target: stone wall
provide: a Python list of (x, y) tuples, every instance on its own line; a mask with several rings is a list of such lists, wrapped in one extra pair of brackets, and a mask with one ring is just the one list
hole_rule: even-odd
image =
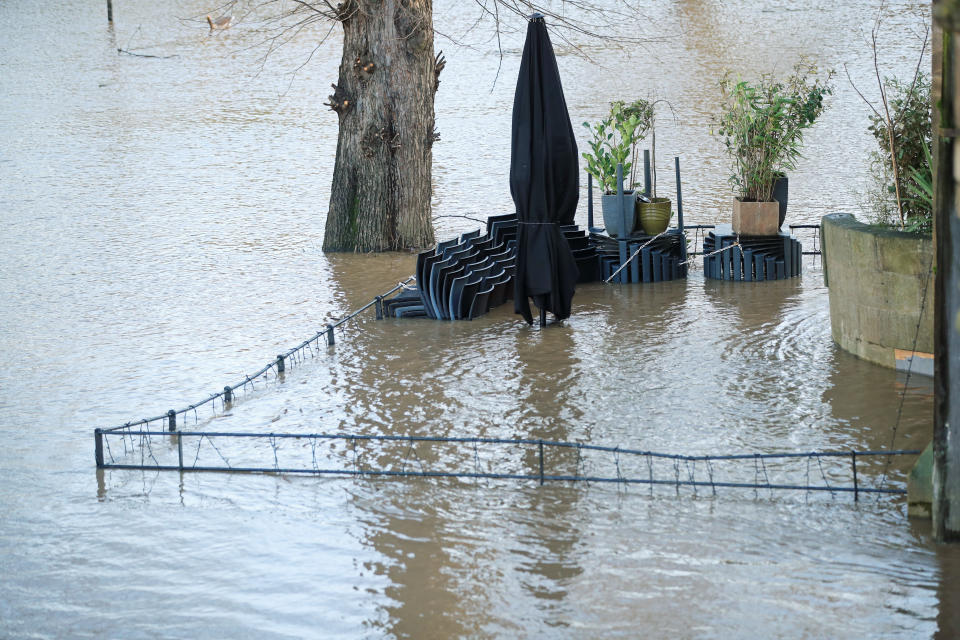
[[(850, 214), (833, 214), (822, 217), (822, 244), (824, 256), (824, 274), (829, 290), (831, 324), (833, 339), (842, 348), (864, 359), (893, 368), (895, 364), (895, 350), (912, 350), (925, 353), (933, 353), (934, 284), (932, 272), (933, 244), (930, 236), (922, 236), (861, 224)], [(922, 306), (923, 315), (918, 337), (917, 326)], [(922, 298), (926, 288), (926, 302), (922, 305)]]

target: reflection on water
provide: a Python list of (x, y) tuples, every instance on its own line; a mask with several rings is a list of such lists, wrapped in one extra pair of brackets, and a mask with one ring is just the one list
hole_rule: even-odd
[[(954, 637), (958, 556), (951, 548), (933, 548), (926, 527), (907, 522), (902, 501), (747, 492), (524, 484), (481, 480), (360, 480), (94, 471), (91, 429), (178, 407), (221, 389), (413, 272), (414, 255), (323, 255), (320, 250), (337, 121), (320, 107), (339, 64), (337, 33), (292, 77), (323, 32), (307, 30), (257, 72), (258, 38), (242, 25), (211, 35), (202, 17), (211, 7), (185, 0), (176, 3), (120, 2), (112, 29), (95, 2), (0, 4), (0, 216), (5, 242), (0, 257), (0, 438), (0, 558), (0, 635), (7, 637), (315, 637), (533, 637), (703, 637)], [(802, 280), (741, 285), (704, 280), (698, 267), (687, 280), (639, 286), (581, 285), (570, 320), (542, 331), (525, 325), (508, 305), (472, 322), (373, 321), (372, 313), (347, 326), (337, 345), (243, 396), (224, 413), (200, 412), (187, 428), (561, 439), (681, 453), (922, 448), (930, 438), (930, 389), (913, 378), (897, 421), (905, 378), (840, 352), (831, 343), (827, 297), (820, 270), (809, 263)], [(658, 123), (658, 157), (682, 156), (686, 220), (708, 223), (727, 215), (726, 163), (709, 131), (718, 77), (728, 67), (751, 75), (813, 52), (824, 67), (848, 65), (855, 80), (869, 86), (872, 60), (858, 31), (872, 22), (872, 3), (685, 0), (641, 3), (640, 12), (666, 36), (634, 51), (591, 41), (588, 62), (561, 46), (559, 62), (574, 123), (599, 117), (610, 99), (657, 93), (672, 102), (679, 117)], [(523, 30), (506, 33), (499, 80), (497, 46), (461, 3), (435, 2), (437, 27), (468, 46), (439, 42), (449, 60), (438, 97), (434, 208), (441, 238), (475, 226), (465, 218), (510, 210), (506, 176), (511, 102)], [(790, 222), (814, 222), (833, 209), (854, 210), (871, 139), (866, 112), (849, 86), (840, 83), (791, 180)], [(535, 474), (539, 459), (531, 447), (488, 451), (395, 442), (382, 447), (332, 448), (344, 464), (502, 467)], [(884, 52), (891, 72), (913, 69), (913, 4), (891, 4)], [(858, 460), (865, 482), (903, 486), (909, 460)], [(613, 456), (589, 462), (551, 452), (557, 473), (610, 472)], [(238, 455), (262, 461), (272, 448), (252, 443)], [(303, 443), (282, 443), (279, 458), (303, 453)], [(660, 190), (672, 196), (673, 176), (661, 166)], [(156, 455), (176, 455), (175, 443), (163, 437)], [(116, 54), (117, 47), (165, 57), (148, 59)]]

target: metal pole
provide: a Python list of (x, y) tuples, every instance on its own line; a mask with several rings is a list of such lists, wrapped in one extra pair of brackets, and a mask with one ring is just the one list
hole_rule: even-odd
[(223, 399), (225, 404), (232, 403), (232, 390), (230, 386), (225, 386), (223, 390)]
[(168, 431), (176, 431), (176, 412), (172, 409), (167, 412), (168, 422)]
[(539, 479), (541, 487), (544, 483), (544, 451), (542, 438), (539, 442)]
[(621, 163), (618, 163), (616, 169), (617, 191), (617, 205), (620, 212), (621, 222), (622, 223), (620, 237), (623, 238), (630, 234), (627, 228), (626, 210), (624, 206), (623, 173), (623, 167)]
[(276, 363), (277, 361), (277, 369), (278, 373), (284, 373), (285, 367), (284, 356), (278, 353)]
[(650, 150), (646, 149), (644, 151), (644, 193), (649, 199), (651, 196), (651, 175), (650, 154)]
[(104, 465), (103, 454), (103, 436), (101, 428), (95, 428), (95, 456), (96, 466), (101, 469)]
[(329, 324), (327, 326), (327, 342), (328, 346), (334, 346), (335, 344), (334, 329), (333, 325)]
[(856, 452), (851, 450), (851, 461), (853, 473), (854, 493), (855, 501), (859, 501), (858, 479), (857, 475), (856, 460)]
[(383, 320), (383, 315), (382, 296), (378, 295), (375, 299), (375, 316), (376, 320)]
[(183, 472), (183, 458), (182, 437), (181, 432), (177, 430), (178, 457), (178, 466), (180, 471)]
[(679, 157), (675, 157), (676, 188), (677, 206), (678, 228), (682, 234), (684, 230), (684, 224), (682, 202), (680, 164)]
[(113, 21), (112, 0), (107, 0), (107, 12), (108, 22), (112, 23)]
[(588, 233), (593, 231), (594, 223), (593, 196), (593, 175), (588, 173), (588, 199), (587, 203), (588, 223)]

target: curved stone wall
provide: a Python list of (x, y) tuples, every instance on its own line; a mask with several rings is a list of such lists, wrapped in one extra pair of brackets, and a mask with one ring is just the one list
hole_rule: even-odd
[[(830, 214), (821, 219), (824, 277), (829, 289), (830, 313), (833, 339), (842, 348), (862, 358), (892, 368), (912, 351), (922, 354), (933, 354), (933, 244), (930, 235), (923, 236), (862, 224), (849, 214)], [(919, 359), (932, 368), (932, 360), (920, 355), (914, 358), (914, 371), (925, 369), (917, 364)], [(918, 336), (917, 327), (922, 307), (923, 314)]]

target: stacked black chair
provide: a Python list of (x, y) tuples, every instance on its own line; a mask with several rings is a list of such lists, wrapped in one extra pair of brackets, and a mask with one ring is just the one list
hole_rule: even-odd
[(687, 277), (687, 267), (685, 260), (685, 235), (678, 230), (674, 229), (666, 234), (657, 238), (643, 234), (637, 234), (630, 236), (627, 246), (627, 256), (634, 256), (625, 268), (621, 269), (621, 256), (619, 242), (605, 235), (592, 234), (591, 238), (600, 254), (598, 279), (606, 280), (614, 276), (614, 281), (620, 283), (643, 283), (667, 281)]
[(729, 225), (718, 225), (715, 230), (706, 236), (703, 243), (704, 261), (704, 273), (707, 278), (737, 281), (756, 281), (786, 279), (802, 275), (802, 245), (795, 237), (785, 232), (770, 236), (736, 236)]
[[(416, 275), (417, 286), (383, 302), (384, 314), (390, 318), (425, 317), (444, 320), (472, 319), (484, 315), (491, 309), (513, 299), (518, 221), (515, 213), (488, 217), (485, 234), (481, 235), (479, 229), (438, 244), (435, 248), (421, 253), (417, 256)], [(597, 281), (599, 272), (599, 254), (590, 237), (575, 225), (561, 227), (581, 271), (581, 282)]]

